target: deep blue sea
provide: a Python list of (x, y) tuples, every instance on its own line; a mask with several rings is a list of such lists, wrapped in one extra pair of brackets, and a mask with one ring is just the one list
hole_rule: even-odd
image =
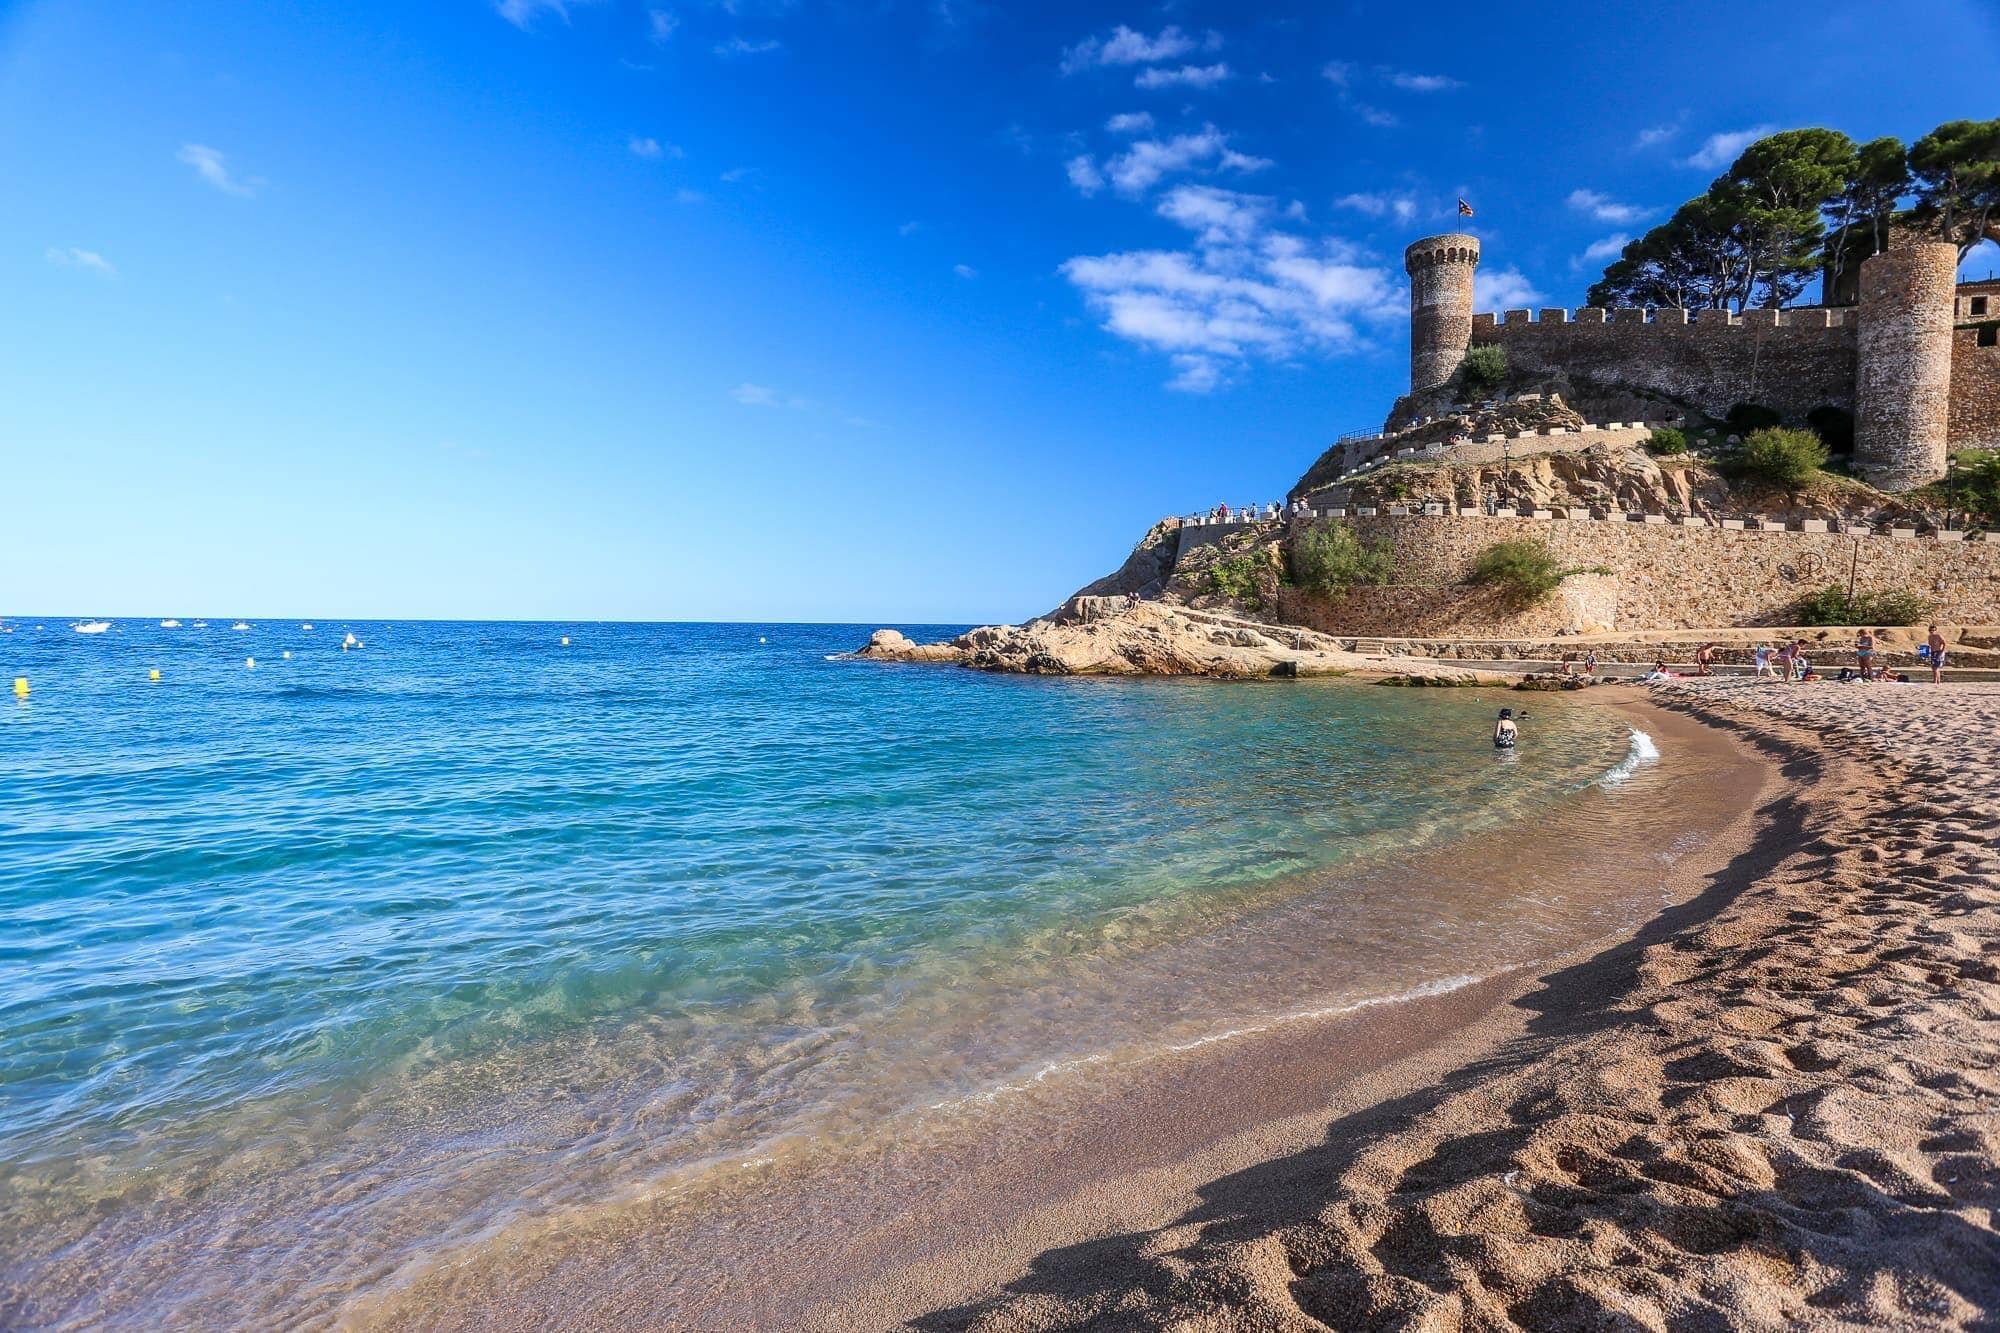
[[(1519, 961), (1600, 905), (1551, 893), (1519, 902), (1400, 877), (1404, 857), (1452, 839), (1519, 837), (1540, 817), (1588, 799), (1610, 819), (1644, 746), (1607, 710), (1539, 701), (1517, 756), (1491, 751), (1492, 692), (1395, 690), (1337, 682), (1222, 683), (1028, 678), (841, 660), (873, 626), (231, 622), (173, 628), (128, 619), (89, 635), (56, 618), (5, 620), (0, 674), (30, 682), (0, 713), (0, 1326), (313, 1321), (432, 1253), (627, 1192), (993, 1099), (1056, 1072), (1309, 1009), (1416, 993)], [(920, 640), (964, 628), (904, 626)]]

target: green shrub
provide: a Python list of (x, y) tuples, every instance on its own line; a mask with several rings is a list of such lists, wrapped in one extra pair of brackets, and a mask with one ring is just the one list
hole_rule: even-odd
[(1645, 446), (1648, 452), (1656, 456), (1676, 456), (1685, 454), (1688, 450), (1687, 438), (1683, 431), (1672, 427), (1661, 427), (1653, 430)]
[(1739, 402), (1730, 409), (1724, 419), (1733, 433), (1744, 434), (1781, 424), (1782, 418), (1778, 412), (1761, 404), (1749, 402)]
[(1469, 397), (1483, 397), (1499, 386), (1506, 378), (1509, 367), (1506, 347), (1496, 344), (1485, 344), (1469, 348), (1461, 364), (1462, 383)]
[(1393, 577), (1396, 565), (1391, 542), (1385, 537), (1370, 545), (1362, 542), (1348, 525), (1335, 523), (1310, 527), (1291, 543), (1289, 554), (1292, 579), (1296, 584), (1320, 595), (1335, 596), (1359, 584), (1387, 584)]
[(1816, 626), (1918, 625), (1927, 619), (1933, 609), (1932, 604), (1917, 594), (1904, 590), (1859, 593), (1850, 599), (1845, 589), (1837, 585), (1830, 585), (1800, 599), (1795, 611), (1797, 624)]
[(1251, 610), (1260, 609), (1263, 601), (1261, 583), (1259, 576), (1261, 561), (1249, 552), (1218, 558), (1210, 567), (1208, 573), (1212, 591), (1235, 601)]
[(1530, 539), (1511, 539), (1488, 547), (1475, 558), (1469, 578), (1473, 583), (1496, 587), (1509, 602), (1524, 605), (1539, 600), (1559, 585), (1565, 573), (1544, 544)]
[(1825, 466), (1829, 456), (1825, 444), (1811, 431), (1778, 427), (1767, 427), (1753, 432), (1745, 441), (1740, 463), (1743, 472), (1752, 477), (1789, 488), (1796, 488), (1805, 484)]
[(1980, 515), (1990, 521), (2000, 520), (2000, 450), (1971, 449), (1960, 452), (1953, 460), (1946, 487), (1947, 503), (1966, 512)]

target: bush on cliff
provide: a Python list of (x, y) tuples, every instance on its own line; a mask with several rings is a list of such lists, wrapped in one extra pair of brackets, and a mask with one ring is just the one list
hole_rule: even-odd
[(1561, 583), (1565, 573), (1546, 546), (1534, 540), (1512, 539), (1489, 546), (1474, 559), (1470, 575), (1470, 582), (1495, 588), (1511, 603), (1525, 605), (1544, 597)]
[(1648, 452), (1655, 456), (1677, 456), (1686, 454), (1688, 450), (1687, 438), (1683, 431), (1670, 427), (1661, 427), (1653, 430), (1645, 446)]
[(1253, 611), (1261, 609), (1263, 602), (1263, 593), (1259, 575), (1262, 562), (1253, 554), (1246, 552), (1217, 559), (1209, 568), (1210, 589), (1215, 593), (1228, 598)]
[(1310, 527), (1291, 543), (1289, 553), (1292, 582), (1321, 596), (1337, 596), (1355, 585), (1386, 585), (1394, 576), (1396, 564), (1391, 542), (1385, 537), (1372, 544), (1363, 543), (1350, 526), (1339, 523)]
[(1795, 489), (1807, 483), (1826, 465), (1829, 455), (1825, 444), (1812, 431), (1779, 427), (1768, 427), (1754, 432), (1746, 439), (1740, 461), (1741, 469), (1747, 476), (1781, 486)]
[(1509, 369), (1508, 357), (1505, 347), (1497, 344), (1483, 344), (1469, 349), (1461, 362), (1461, 382), (1464, 390), (1463, 399), (1484, 399), (1505, 380)]
[(1838, 585), (1830, 585), (1801, 599), (1795, 610), (1797, 624), (1809, 626), (1837, 626), (1910, 625), (1922, 623), (1932, 611), (1932, 604), (1916, 594), (1905, 590), (1896, 590), (1860, 593), (1850, 598), (1846, 590)]

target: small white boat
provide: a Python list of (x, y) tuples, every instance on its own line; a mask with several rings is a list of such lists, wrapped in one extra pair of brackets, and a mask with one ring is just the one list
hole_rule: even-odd
[(301, 626), (302, 631), (312, 631), (314, 628), (313, 624), (309, 622), (304, 622)]
[(160, 628), (181, 628), (181, 622), (177, 619), (170, 618), (164, 619), (160, 622)]
[(360, 642), (352, 632), (348, 632), (345, 637), (342, 644), (342, 650), (345, 651), (357, 648), (361, 646)]
[(107, 632), (111, 626), (111, 621), (85, 621), (73, 623), (71, 627), (75, 632), (83, 634), (101, 634)]
[(208, 628), (208, 622), (204, 620), (196, 620), (191, 627), (196, 628)]
[(231, 628), (235, 631), (246, 631), (250, 629), (250, 625), (246, 622), (238, 621)]

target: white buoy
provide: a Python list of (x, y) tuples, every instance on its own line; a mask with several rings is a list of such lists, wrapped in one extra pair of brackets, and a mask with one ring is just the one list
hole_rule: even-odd
[(247, 657), (245, 661), (246, 669), (254, 669), (256, 665), (255, 657)]
[(283, 659), (289, 660), (291, 658), (292, 654), (290, 650), (284, 650), (281, 655)]

